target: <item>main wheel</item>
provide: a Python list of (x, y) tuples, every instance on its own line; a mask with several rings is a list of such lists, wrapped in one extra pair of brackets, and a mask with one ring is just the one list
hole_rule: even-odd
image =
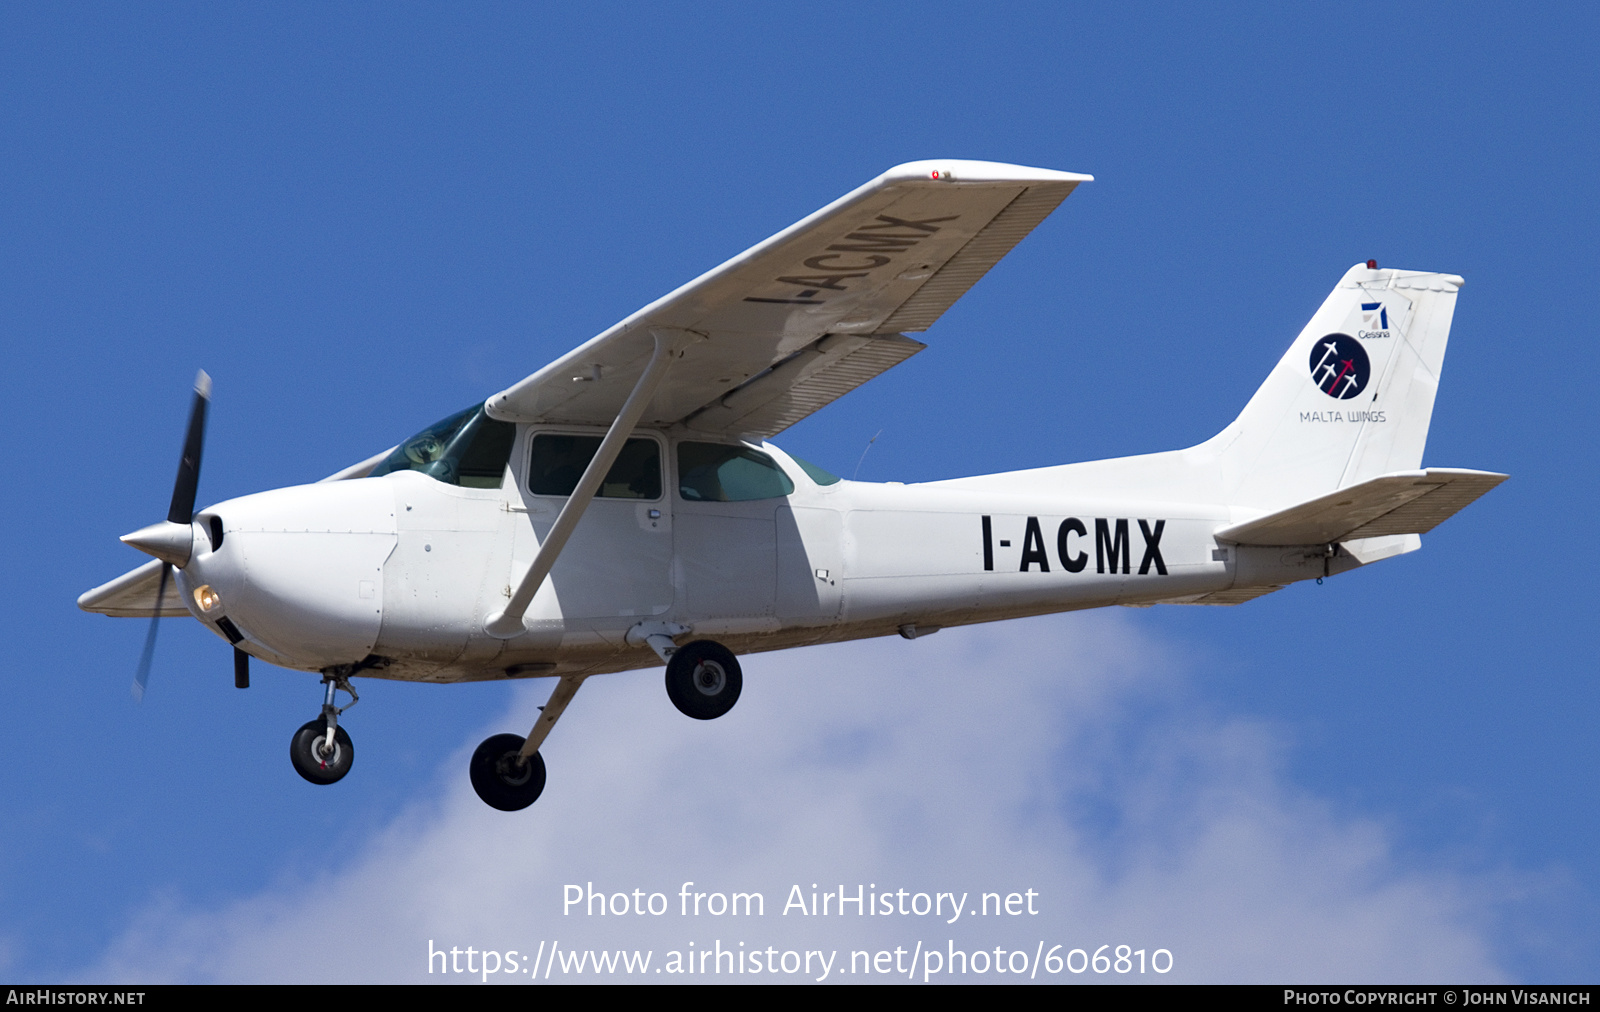
[(470, 762), (470, 779), (477, 794), (489, 806), (502, 811), (517, 811), (532, 805), (541, 794), (546, 782), (546, 768), (541, 755), (537, 752), (525, 761), (519, 755), (526, 738), (512, 734), (499, 734), (486, 739), (475, 751)]
[(742, 686), (742, 675), (737, 661), (732, 653), (720, 644), (707, 640), (698, 640), (678, 649), (668, 662), (665, 678), (667, 692), (674, 705), (687, 716), (702, 720), (714, 719), (728, 712), (739, 698)]
[(336, 727), (332, 751), (326, 754), (323, 750), (326, 740), (326, 722), (320, 717), (301, 726), (291, 739), (290, 755), (295, 771), (310, 783), (322, 785), (334, 783), (347, 775), (353, 763), (353, 745), (350, 737), (342, 726)]

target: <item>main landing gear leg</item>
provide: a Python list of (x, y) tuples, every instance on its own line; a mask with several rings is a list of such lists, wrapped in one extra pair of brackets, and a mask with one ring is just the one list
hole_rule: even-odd
[[(299, 727), (291, 740), (291, 760), (296, 771), (306, 780), (315, 784), (331, 784), (343, 778), (353, 765), (353, 744), (349, 735), (338, 723), (338, 717), (360, 699), (350, 684), (347, 675), (329, 673), (324, 675), (325, 692), (321, 716)], [(344, 708), (335, 705), (335, 691), (344, 691), (352, 698)]]
[(580, 686), (585, 676), (569, 675), (560, 679), (530, 734), (525, 738), (511, 734), (494, 735), (479, 745), (470, 762), (470, 778), (475, 791), (486, 804), (501, 811), (517, 811), (532, 805), (541, 794), (546, 782), (546, 767), (538, 750)]

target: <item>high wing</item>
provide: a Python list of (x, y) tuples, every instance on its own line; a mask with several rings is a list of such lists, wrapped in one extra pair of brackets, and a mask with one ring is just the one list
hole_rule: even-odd
[(640, 424), (663, 426), (679, 423), (708, 434), (772, 436), (926, 347), (899, 332), (925, 330), (1073, 191), (1088, 175), (978, 161), (938, 160), (906, 163), (881, 176), (644, 308), (487, 402), (488, 414), (504, 421), (609, 424), (617, 417), (654, 351), (653, 331), (688, 332), (689, 339), (644, 411)]
[[(81, 595), (77, 604), (82, 610), (117, 617), (150, 617), (155, 615), (162, 562), (156, 558), (143, 565)], [(187, 618), (190, 614), (183, 601), (175, 580), (169, 580), (160, 602), (160, 613), (164, 616)]]

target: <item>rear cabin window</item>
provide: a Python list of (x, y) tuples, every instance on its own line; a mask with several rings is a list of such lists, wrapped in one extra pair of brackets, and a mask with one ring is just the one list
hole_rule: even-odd
[[(570, 496), (601, 444), (603, 437), (550, 434), (541, 434), (534, 437), (530, 454), (529, 491), (537, 495)], [(596, 496), (604, 498), (653, 500), (661, 498), (662, 486), (659, 445), (651, 439), (636, 438), (628, 440), (602, 482)]]
[(689, 442), (682, 442), (677, 448), (680, 497), (688, 501), (733, 502), (783, 497), (795, 492), (794, 484), (770, 456), (744, 446)]
[(842, 481), (840, 477), (808, 461), (790, 454), (790, 458), (819, 486), (829, 486)]

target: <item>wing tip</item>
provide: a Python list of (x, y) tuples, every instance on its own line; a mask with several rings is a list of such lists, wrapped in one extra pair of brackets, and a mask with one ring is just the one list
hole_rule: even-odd
[(1093, 175), (989, 161), (957, 159), (926, 159), (903, 163), (890, 168), (880, 178), (885, 182), (931, 181), (974, 182), (1076, 183), (1093, 181)]

